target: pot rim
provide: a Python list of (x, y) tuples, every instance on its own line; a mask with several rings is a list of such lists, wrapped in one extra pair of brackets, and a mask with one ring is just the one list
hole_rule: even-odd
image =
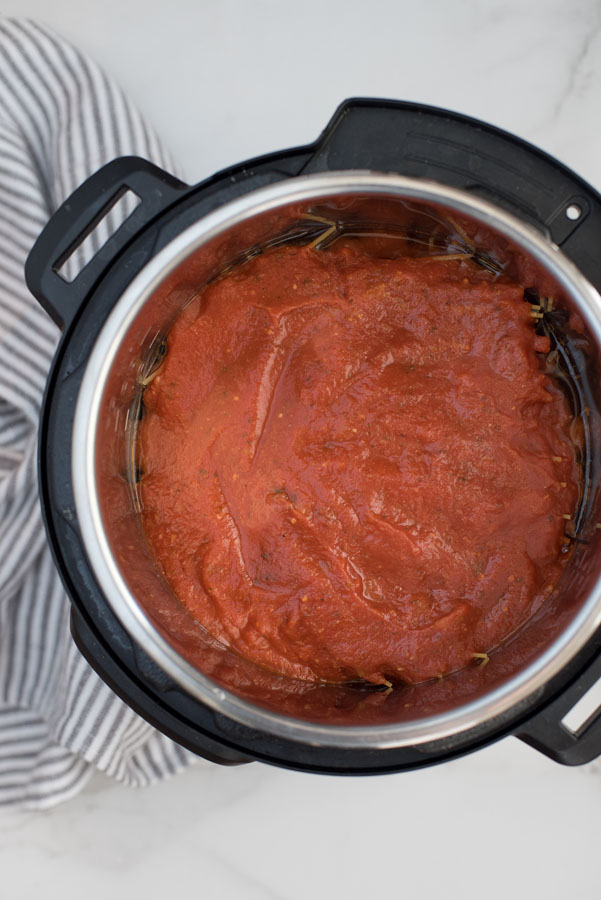
[(579, 653), (601, 624), (601, 578), (597, 582), (586, 601), (565, 630), (522, 672), (475, 700), (445, 712), (412, 721), (376, 726), (355, 726), (314, 723), (278, 714), (244, 700), (214, 682), (191, 665), (159, 634), (130, 591), (118, 569), (103, 528), (96, 479), (95, 450), (98, 415), (106, 381), (122, 339), (145, 302), (172, 271), (203, 244), (250, 217), (298, 202), (344, 195), (388, 195), (416, 201), (436, 203), (475, 218), (517, 243), (549, 271), (570, 295), (579, 299), (579, 311), (601, 346), (601, 296), (559, 248), (533, 228), (506, 211), (464, 191), (424, 179), (366, 171), (346, 171), (289, 178), (251, 192), (221, 206), (183, 230), (139, 271), (114, 305), (92, 348), (78, 395), (72, 433), (72, 475), (75, 506), (85, 550), (104, 597), (127, 632), (164, 671), (187, 692), (217, 712), (251, 729), (315, 746), (350, 748), (390, 749), (429, 743), (466, 732), (502, 715), (541, 690)]

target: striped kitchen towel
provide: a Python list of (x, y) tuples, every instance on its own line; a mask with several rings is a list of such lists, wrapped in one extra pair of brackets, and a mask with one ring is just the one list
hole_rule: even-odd
[(51, 213), (85, 178), (108, 161), (120, 155), (139, 154), (174, 172), (173, 163), (135, 109), (95, 64), (44, 27), (22, 19), (0, 20), (0, 789), (0, 806), (47, 808), (77, 793), (96, 768), (131, 786), (147, 785), (182, 769), (194, 757), (148, 725), (117, 698), (88, 665), (75, 646), (69, 633), (69, 605), (47, 548), (37, 493), (36, 452), (38, 421), (45, 380), (58, 339), (58, 329), (27, 291), (22, 270), (29, 250)]

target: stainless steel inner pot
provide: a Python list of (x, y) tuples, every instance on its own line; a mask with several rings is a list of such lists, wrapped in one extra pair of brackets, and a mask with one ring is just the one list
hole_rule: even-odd
[[(420, 179), (362, 172), (345, 172), (288, 179), (246, 195), (217, 209), (180, 233), (141, 270), (118, 300), (95, 342), (85, 372), (77, 404), (72, 441), (74, 496), (87, 556), (104, 595), (123, 626), (157, 664), (191, 695), (233, 720), (257, 730), (316, 746), (386, 748), (424, 744), (467, 731), (530, 699), (574, 657), (601, 624), (601, 562), (597, 489), (589, 474), (597, 465), (599, 441), (595, 372), (601, 343), (601, 297), (570, 261), (545, 236), (501, 209), (464, 192)], [(344, 235), (370, 235), (377, 231), (418, 253), (464, 252), (494, 270), (498, 261), (512, 278), (526, 277), (546, 297), (554, 297), (555, 325), (569, 338), (568, 312), (579, 312), (585, 332), (574, 339), (584, 346), (592, 372), (575, 373), (592, 386), (579, 420), (588, 474), (583, 484), (578, 532), (561, 584), (536, 616), (492, 655), (486, 668), (474, 665), (439, 681), (385, 693), (368, 687), (309, 685), (262, 670), (215, 642), (182, 608), (155, 565), (141, 532), (136, 494), (135, 434), (144, 382), (156, 361), (162, 341), (177, 313), (205, 284), (269, 246), (286, 241), (327, 243)]]

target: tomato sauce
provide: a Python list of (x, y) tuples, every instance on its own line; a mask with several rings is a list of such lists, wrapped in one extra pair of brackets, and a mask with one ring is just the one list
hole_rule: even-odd
[(565, 526), (577, 503), (579, 473), (569, 435), (571, 415), (565, 396), (540, 368), (548, 339), (537, 336), (522, 286), (496, 278), (470, 261), (415, 258), (373, 259), (351, 242), (322, 252), (309, 248), (287, 247), (268, 251), (207, 288), (181, 314), (168, 334), (166, 360), (145, 393), (145, 417), (141, 431), (143, 527), (154, 555), (179, 601), (209, 633), (239, 654), (272, 671), (307, 681), (422, 682), (458, 670), (497, 647), (541, 607), (562, 575)]

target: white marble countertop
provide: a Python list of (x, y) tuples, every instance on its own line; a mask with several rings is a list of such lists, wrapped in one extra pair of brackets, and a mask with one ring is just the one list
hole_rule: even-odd
[[(469, 757), (422, 772), (366, 779), (344, 779), (298, 774), (255, 764), (232, 770), (201, 764), (174, 780), (138, 793), (97, 777), (80, 797), (53, 811), (0, 818), (0, 900), (160, 897), (182, 891), (207, 900), (291, 900), (380, 897), (433, 898), (539, 896), (549, 900), (600, 896), (601, 765), (596, 763), (578, 770), (562, 769), (512, 738)], [(601, 189), (601, 4), (592, 0), (429, 0), (421, 5), (400, 0), (305, 0), (301, 3), (283, 0), (52, 0), (3, 0), (2, 12), (40, 18), (94, 56), (123, 86), (166, 141), (192, 182), (246, 157), (314, 140), (341, 99), (355, 95), (401, 98), (446, 106), (489, 121), (541, 145)]]

